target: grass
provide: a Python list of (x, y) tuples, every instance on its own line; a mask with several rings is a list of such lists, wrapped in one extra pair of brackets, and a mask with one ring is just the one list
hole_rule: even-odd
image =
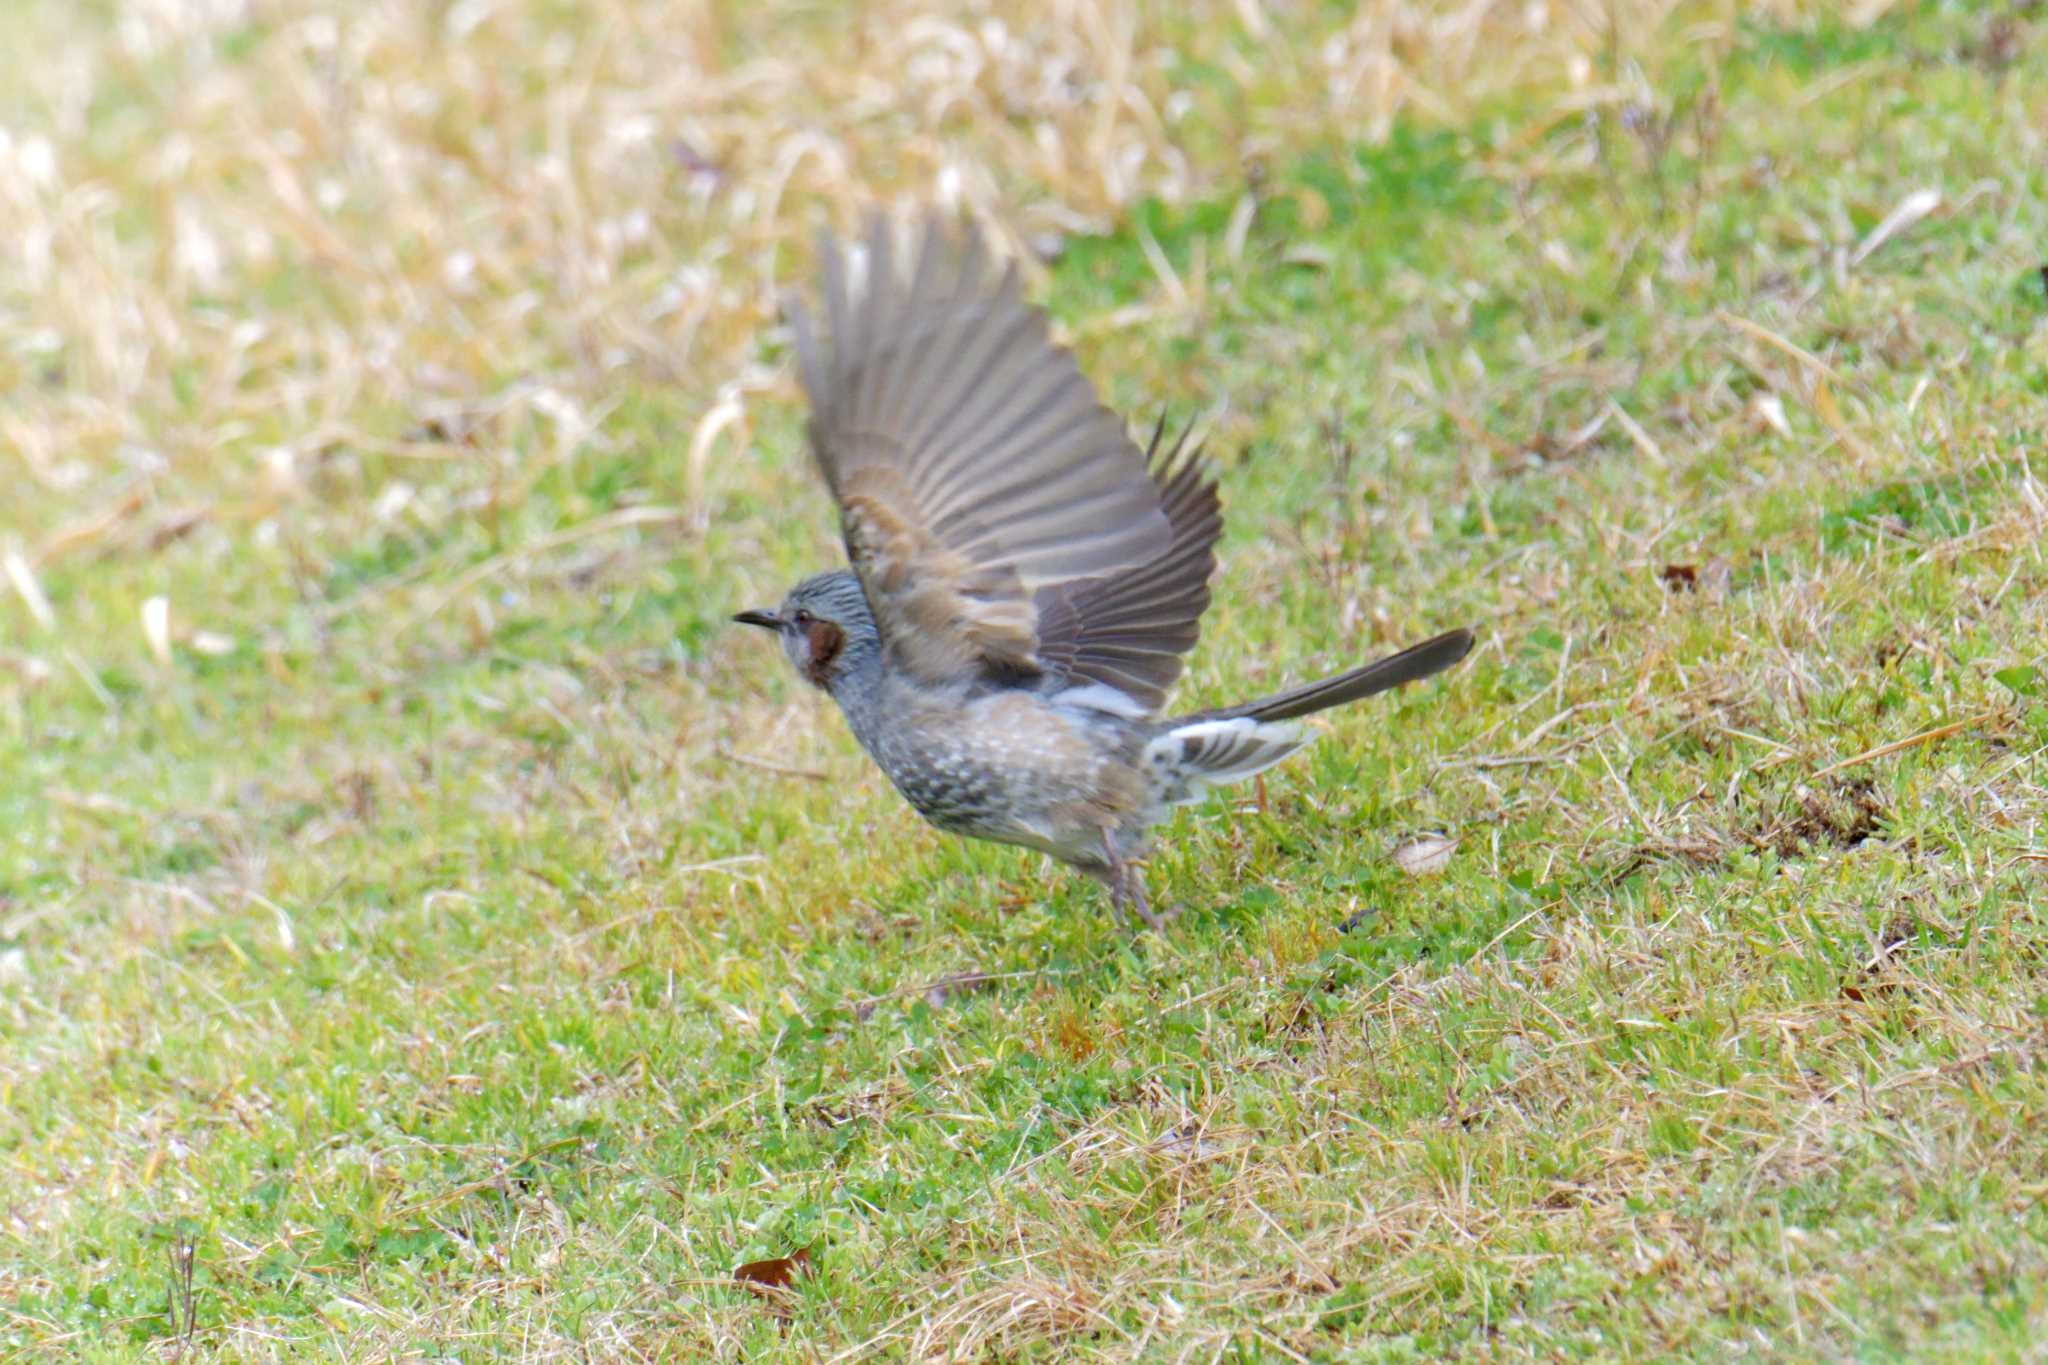
[[(22, 1359), (1287, 1359), (2021, 1356), (2048, 1331), (2043, 591), (2047, 44), (2033, 9), (1926, 2), (1844, 11), (1621, 3), (1595, 21), (1418, 8), (1069, 6), (1056, 32), (1003, 4), (977, 24), (912, 11), (641, 6), (531, 3), (325, 18), (304, 6), (16, 7), (0, 36), (39, 57), (0, 110), (0, 544), (0, 1334)], [(1205, 412), (1230, 514), (1216, 601), (1182, 699), (1228, 701), (1468, 621), (1483, 644), (1447, 678), (1333, 717), (1309, 756), (1175, 821), (1149, 872), (1189, 912), (1166, 935), (1127, 933), (1088, 883), (916, 824), (819, 699), (725, 617), (834, 555), (773, 310), (818, 222), (938, 193), (1045, 251), (1034, 285), (1120, 410)], [(807, 1248), (812, 1270), (770, 1299), (733, 1281), (736, 1266)], [(1456, 841), (1440, 874), (1405, 872), (1394, 850), (1430, 833)]]

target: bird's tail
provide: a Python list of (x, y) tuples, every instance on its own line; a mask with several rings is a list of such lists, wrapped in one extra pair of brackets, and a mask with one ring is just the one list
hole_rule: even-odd
[(1475, 639), (1469, 629), (1457, 629), (1394, 654), (1328, 678), (1256, 700), (1187, 717), (1189, 721), (1246, 718), (1267, 722), (1290, 720), (1370, 696), (1405, 683), (1432, 676), (1460, 661), (1470, 650)]
[(1210, 785), (1249, 777), (1293, 754), (1308, 741), (1296, 719), (1438, 673), (1465, 657), (1474, 642), (1470, 630), (1460, 629), (1343, 673), (1258, 700), (1184, 717), (1170, 723), (1148, 743), (1144, 758), (1155, 775), (1160, 799), (1171, 806), (1199, 800)]

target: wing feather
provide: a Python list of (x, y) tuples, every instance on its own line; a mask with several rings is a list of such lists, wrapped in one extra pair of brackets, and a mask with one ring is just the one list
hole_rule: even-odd
[(992, 280), (984, 244), (971, 229), (957, 235), (936, 217), (926, 220), (912, 260), (900, 260), (887, 222), (875, 218), (864, 241), (865, 280), (852, 288), (849, 253), (828, 237), (823, 244), (823, 312), (830, 339), (822, 344), (805, 309), (790, 308), (799, 372), (813, 409), (811, 443), (828, 487), (840, 505), (847, 548), (894, 662), (932, 679), (1040, 672), (1038, 590), (1050, 585), (1138, 568), (1169, 552), (1174, 534), (1145, 459), (1114, 414), (1101, 404), (1069, 352), (1053, 344), (1043, 314), (1025, 302), (1014, 264)]
[(1199, 449), (1187, 448), (1187, 431), (1162, 455), (1163, 419), (1149, 443), (1153, 476), (1172, 535), (1168, 550), (1135, 570), (1108, 578), (1051, 586), (1038, 592), (1040, 654), (1049, 669), (1065, 677), (1108, 684), (1156, 714), (1199, 635), (1199, 620), (1208, 605), (1215, 544), (1221, 532), (1221, 514), (1215, 484)]

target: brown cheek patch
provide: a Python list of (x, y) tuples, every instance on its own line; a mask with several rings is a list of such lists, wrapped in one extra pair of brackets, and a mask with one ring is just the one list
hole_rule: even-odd
[(823, 621), (813, 621), (807, 631), (809, 655), (805, 676), (816, 685), (824, 687), (828, 669), (843, 647), (845, 639), (843, 631), (836, 625)]

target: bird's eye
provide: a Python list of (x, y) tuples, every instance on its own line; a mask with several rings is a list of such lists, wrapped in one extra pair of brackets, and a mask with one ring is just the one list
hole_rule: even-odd
[(792, 620), (799, 629), (807, 629), (814, 619), (807, 610), (800, 609), (794, 613)]

